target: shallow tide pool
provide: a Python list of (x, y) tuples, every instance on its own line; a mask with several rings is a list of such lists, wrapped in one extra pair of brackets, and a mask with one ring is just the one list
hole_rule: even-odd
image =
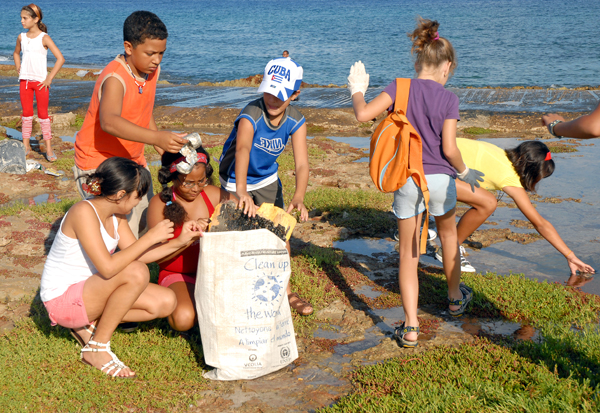
[[(552, 154), (556, 167), (554, 174), (539, 184), (537, 194), (544, 198), (554, 197), (563, 199), (572, 198), (582, 202), (566, 201), (558, 203), (533, 202), (538, 212), (554, 226), (567, 245), (584, 262), (600, 271), (600, 220), (598, 216), (598, 207), (600, 203), (600, 192), (596, 179), (600, 174), (600, 147), (595, 140), (582, 140), (577, 152)], [(524, 273), (526, 277), (551, 282), (573, 285), (586, 292), (600, 294), (600, 283), (596, 278), (570, 277), (570, 271), (565, 258), (546, 240), (542, 239), (526, 245), (511, 241), (500, 242), (479, 250), (465, 248), (468, 254), (467, 259), (478, 272), (494, 272), (499, 274)], [(353, 239), (335, 242), (334, 246), (349, 252), (370, 255), (385, 252), (393, 254), (395, 242), (383, 239)], [(509, 223), (513, 220), (527, 220), (517, 208), (499, 207), (488, 220), (496, 225), (482, 225), (479, 229), (500, 228), (509, 228), (514, 232), (536, 233), (534, 229), (519, 229)], [(498, 138), (485, 140), (503, 148), (515, 147), (523, 141), (516, 138)], [(441, 267), (441, 263), (431, 256), (421, 256), (421, 264)], [(345, 138), (344, 142), (368, 142), (368, 138)], [(502, 201), (511, 202), (511, 198), (504, 194)]]

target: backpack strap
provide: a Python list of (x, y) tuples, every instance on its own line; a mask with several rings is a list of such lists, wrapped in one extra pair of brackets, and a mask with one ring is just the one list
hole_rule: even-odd
[[(414, 131), (418, 139), (411, 139), (411, 144), (416, 144), (420, 147), (416, 150), (412, 150), (409, 145), (409, 167), (413, 172), (411, 175), (416, 185), (420, 187), (424, 198), (426, 207), (420, 241), (420, 253), (425, 255), (426, 251), (429, 216), (429, 210), (428, 206), (429, 198), (429, 193), (424, 173), (422, 170), (422, 144), (420, 136)], [(407, 78), (396, 78), (396, 98), (394, 106), (395, 113), (399, 110), (406, 116), (411, 83), (411, 79)], [(415, 156), (421, 159), (414, 159), (414, 162), (410, 162), (410, 158)], [(419, 165), (421, 170), (413, 169), (415, 164)], [(411, 124), (412, 131), (414, 129)]]
[(401, 110), (405, 116), (406, 114), (407, 108), (410, 89), (411, 79), (405, 78), (396, 78), (396, 97), (394, 105), (394, 111)]

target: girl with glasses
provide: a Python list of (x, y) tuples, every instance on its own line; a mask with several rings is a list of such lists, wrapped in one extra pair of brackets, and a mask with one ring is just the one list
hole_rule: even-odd
[[(197, 222), (202, 230), (206, 229), (215, 206), (220, 203), (236, 197), (212, 184), (213, 169), (210, 163), (210, 157), (204, 148), (200, 147), (197, 150), (197, 161), (189, 175), (178, 172), (177, 165), (181, 163), (186, 163), (186, 159), (179, 153), (164, 152), (161, 160), (162, 166), (158, 173), (158, 180), (164, 186), (159, 195), (151, 199), (147, 214), (148, 226), (152, 228), (163, 220), (168, 219), (175, 224), (174, 239), (178, 236), (184, 222), (192, 220)], [(194, 296), (195, 284), (199, 253), (199, 241), (195, 240), (159, 262), (160, 269), (158, 285), (174, 290), (177, 300), (177, 306), (168, 319), (172, 328), (178, 331), (186, 331), (192, 328), (196, 323), (196, 314)]]

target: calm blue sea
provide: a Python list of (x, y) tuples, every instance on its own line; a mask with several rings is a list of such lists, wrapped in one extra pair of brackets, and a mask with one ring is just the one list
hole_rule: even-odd
[[(288, 49), (292, 57), (305, 67), (305, 82), (344, 85), (350, 65), (359, 59), (365, 62), (373, 86), (383, 86), (397, 76), (413, 76), (413, 66), (407, 33), (413, 29), (417, 15), (438, 20), (441, 24), (440, 33), (452, 41), (458, 53), (458, 68), (449, 85), (461, 88), (471, 86), (575, 86), (600, 84), (600, 40), (598, 25), (600, 18), (600, 0), (492, 0), (430, 0), (426, 1), (390, 0), (235, 0), (147, 0), (143, 1), (89, 0), (37, 0), (52, 37), (65, 56), (68, 65), (102, 67), (122, 50), (122, 22), (131, 12), (142, 9), (154, 12), (165, 22), (169, 31), (168, 49), (163, 62), (163, 78), (175, 82), (223, 81), (261, 73), (267, 61)], [(17, 36), (22, 31), (19, 14), (24, 1), (2, 0), (0, 6), (0, 62), (11, 60)]]

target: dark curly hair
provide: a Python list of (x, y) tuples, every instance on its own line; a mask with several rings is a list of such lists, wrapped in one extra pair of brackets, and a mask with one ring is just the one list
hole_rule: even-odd
[[(177, 180), (180, 174), (178, 171), (170, 172), (171, 164), (183, 155), (179, 153), (172, 153), (166, 152), (162, 155), (161, 162), (161, 167), (158, 172), (158, 181), (162, 184), (163, 188), (159, 195), (162, 202), (166, 203), (172, 200), (172, 203), (164, 208), (164, 217), (172, 221), (176, 226), (180, 226), (185, 222), (187, 215), (185, 210), (173, 196), (174, 187), (167, 184)], [(206, 165), (206, 176), (208, 179), (208, 184), (213, 184), (212, 173), (213, 175), (213, 168), (210, 163), (210, 156), (203, 147), (198, 147), (196, 151), (205, 155), (208, 161)]]
[(162, 40), (167, 39), (168, 35), (167, 29), (165, 25), (156, 14), (148, 11), (136, 11), (127, 17), (123, 26), (123, 34), (124, 40), (130, 43), (134, 48), (145, 41), (147, 39), (157, 39)]
[(555, 164), (552, 159), (546, 160), (547, 155), (550, 151), (548, 147), (543, 143), (538, 141), (525, 141), (516, 147), (505, 151), (515, 170), (519, 176), (524, 189), (528, 191), (535, 192), (535, 185), (542, 179), (551, 176), (555, 168)]
[(137, 190), (138, 198), (141, 198), (146, 195), (151, 185), (151, 174), (147, 169), (132, 160), (120, 157), (111, 157), (102, 162), (94, 172), (86, 177), (86, 183), (90, 186), (95, 180), (99, 183), (101, 193), (97, 196), (108, 197), (116, 194), (123, 189), (127, 196)]
[(413, 44), (410, 52), (416, 55), (416, 61), (419, 67), (429, 66), (436, 67), (447, 61), (451, 61), (450, 73), (453, 73), (457, 65), (456, 53), (450, 41), (443, 37), (439, 36), (438, 31), (440, 24), (436, 21), (425, 19), (418, 17), (416, 29), (412, 32), (408, 33), (408, 37), (412, 40)]

